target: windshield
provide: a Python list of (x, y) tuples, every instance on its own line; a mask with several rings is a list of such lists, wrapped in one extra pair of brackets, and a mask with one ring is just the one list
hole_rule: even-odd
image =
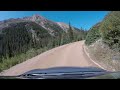
[(21, 79), (25, 78), (34, 79), (47, 79), (51, 78), (56, 79), (82, 79), (92, 77), (90, 78), (95, 78), (97, 76), (108, 75), (104, 78), (109, 78), (110, 73), (117, 73), (111, 76), (115, 77), (114, 76), (119, 78), (120, 64), (120, 24), (119, 26), (120, 20), (120, 11), (0, 11), (0, 77), (18, 77)]

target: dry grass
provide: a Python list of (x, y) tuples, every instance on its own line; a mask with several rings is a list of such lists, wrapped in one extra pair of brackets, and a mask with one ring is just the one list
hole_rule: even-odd
[(110, 71), (120, 71), (120, 53), (112, 50), (106, 45), (102, 42), (102, 39), (100, 39), (93, 44), (89, 46), (87, 46), (87, 52), (90, 54), (91, 58), (101, 65), (101, 66)]

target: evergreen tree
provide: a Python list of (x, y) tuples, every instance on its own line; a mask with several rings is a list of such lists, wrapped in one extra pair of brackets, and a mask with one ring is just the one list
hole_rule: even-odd
[(69, 31), (68, 29), (69, 37), (70, 41), (72, 42), (74, 38), (72, 26), (71, 28), (71, 25), (69, 21)]

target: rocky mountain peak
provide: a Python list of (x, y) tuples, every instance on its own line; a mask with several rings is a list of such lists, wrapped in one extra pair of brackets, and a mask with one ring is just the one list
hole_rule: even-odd
[(36, 21), (34, 22), (39, 21), (45, 21), (46, 19), (38, 14), (36, 14), (30, 17), (26, 17), (22, 18), (25, 20)]
[(45, 18), (37, 14), (36, 14), (32, 16), (32, 18), (34, 21), (37, 20), (45, 20)]

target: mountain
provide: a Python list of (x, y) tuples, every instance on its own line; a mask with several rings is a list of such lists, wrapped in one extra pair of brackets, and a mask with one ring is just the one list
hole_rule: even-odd
[[(49, 33), (54, 36), (56, 32), (57, 33), (58, 32), (59, 33), (63, 31), (67, 32), (68, 28), (69, 30), (69, 25), (66, 24), (61, 22), (54, 22), (50, 20), (46, 19), (46, 18), (39, 15), (34, 15), (31, 17), (24, 17), (23, 20), (33, 21), (34, 22), (38, 24), (47, 30), (48, 30)], [(72, 27), (73, 29), (78, 31), (78, 30)]]
[(47, 30), (50, 34), (54, 36), (56, 32), (57, 33), (58, 31), (58, 34), (61, 30), (62, 32), (62, 28), (61, 28), (57, 25), (58, 24), (52, 21), (48, 20), (45, 18), (39, 15), (34, 15), (31, 17), (24, 17), (23, 20), (32, 21), (38, 24)]
[[(26, 22), (30, 22), (31, 21), (36, 23), (45, 29), (53, 36), (57, 34), (57, 33), (64, 32), (64, 31), (67, 32), (69, 28), (69, 25), (61, 22), (54, 22), (50, 20), (46, 19), (46, 18), (39, 15), (34, 15), (30, 17), (17, 18), (17, 19), (12, 18), (7, 20), (1, 21), (0, 22), (0, 29), (5, 28), (3, 27), (8, 27), (11, 23)], [(74, 27), (72, 27), (75, 32), (79, 32), (79, 29)]]

